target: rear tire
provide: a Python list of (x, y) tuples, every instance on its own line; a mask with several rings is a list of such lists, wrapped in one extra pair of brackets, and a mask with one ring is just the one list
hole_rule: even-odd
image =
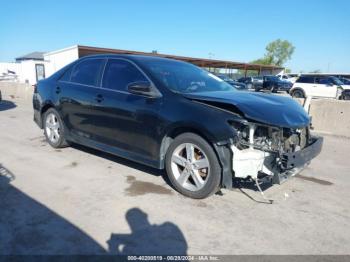
[(184, 133), (174, 139), (167, 151), (166, 158), (166, 169), (169, 179), (176, 190), (185, 196), (196, 199), (203, 199), (217, 192), (219, 189), (221, 178), (221, 168), (217, 157), (212, 147), (201, 137), (193, 133)]
[(296, 89), (298, 90), (294, 90), (291, 92), (291, 96), (295, 98), (305, 98), (305, 96), (302, 90)]
[(62, 148), (68, 146), (68, 144), (65, 138), (64, 126), (62, 121), (57, 111), (53, 108), (49, 108), (44, 114), (43, 118), (43, 122), (44, 132), (47, 142), (54, 148)]

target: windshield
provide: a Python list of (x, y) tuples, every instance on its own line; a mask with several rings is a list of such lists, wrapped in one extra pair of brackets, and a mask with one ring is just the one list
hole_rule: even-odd
[(191, 64), (176, 61), (166, 60), (157, 60), (159, 61), (151, 60), (141, 62), (148, 67), (147, 68), (154, 77), (172, 91), (180, 93), (208, 92), (219, 91), (236, 91), (236, 89), (232, 86), (213, 74)]
[(350, 84), (350, 80), (345, 78), (343, 78), (342, 77), (341, 82), (347, 85), (349, 85)]

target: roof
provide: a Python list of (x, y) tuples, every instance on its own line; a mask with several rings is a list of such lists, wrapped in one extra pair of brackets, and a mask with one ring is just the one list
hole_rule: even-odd
[(201, 67), (220, 68), (234, 69), (255, 70), (282, 70), (285, 68), (281, 67), (272, 65), (265, 65), (246, 63), (242, 62), (238, 62), (223, 60), (210, 59), (181, 56), (148, 52), (144, 52), (127, 50), (115, 49), (86, 46), (78, 45), (77, 48), (78, 48), (79, 56), (80, 57), (97, 54), (130, 54), (137, 55), (154, 56), (166, 58), (174, 59), (191, 63)]
[(44, 60), (44, 56), (43, 56), (45, 52), (33, 52), (28, 54), (27, 54), (16, 58), (16, 61), (27, 60)]
[(74, 45), (72, 46), (71, 46), (57, 50), (44, 53), (45, 56), (52, 55), (63, 52), (68, 51), (74, 49), (78, 49), (78, 45)]
[(350, 73), (301, 73), (298, 75), (305, 76), (344, 76), (342, 77), (346, 76), (350, 76)]

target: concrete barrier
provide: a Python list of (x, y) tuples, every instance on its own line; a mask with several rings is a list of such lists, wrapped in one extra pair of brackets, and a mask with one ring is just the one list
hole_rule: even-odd
[[(346, 137), (350, 137), (350, 101), (345, 101), (330, 99), (312, 99), (309, 108), (309, 113), (312, 117), (312, 124), (316, 132)], [(0, 88), (4, 100), (10, 99), (14, 99), (25, 100), (31, 101), (34, 88), (30, 84), (0, 82)], [(295, 99), (302, 105), (304, 105), (304, 99)]]
[(312, 117), (312, 124), (315, 131), (339, 136), (350, 137), (350, 101), (345, 101), (330, 99), (315, 99), (311, 101), (309, 113)]
[[(312, 125), (315, 131), (321, 133), (339, 136), (346, 137), (350, 137), (350, 101), (339, 100), (331, 99), (312, 99), (309, 106), (307, 111), (312, 118)], [(294, 99), (303, 106), (307, 102), (303, 99)]]
[(5, 82), (0, 82), (0, 88), (2, 95), (3, 100), (15, 99), (24, 100), (31, 100), (33, 95), (34, 87), (28, 84), (21, 83)]

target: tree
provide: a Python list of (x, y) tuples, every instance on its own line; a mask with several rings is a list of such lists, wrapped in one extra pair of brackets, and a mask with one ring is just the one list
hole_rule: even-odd
[(253, 61), (251, 63), (270, 65), (282, 66), (284, 63), (290, 59), (295, 49), (295, 48), (289, 41), (285, 40), (278, 39), (266, 45), (266, 52), (264, 57)]
[(265, 58), (273, 64), (278, 66), (282, 66), (284, 63), (290, 59), (295, 49), (295, 48), (289, 41), (285, 40), (278, 39), (268, 44), (266, 48), (267, 53), (265, 54)]

